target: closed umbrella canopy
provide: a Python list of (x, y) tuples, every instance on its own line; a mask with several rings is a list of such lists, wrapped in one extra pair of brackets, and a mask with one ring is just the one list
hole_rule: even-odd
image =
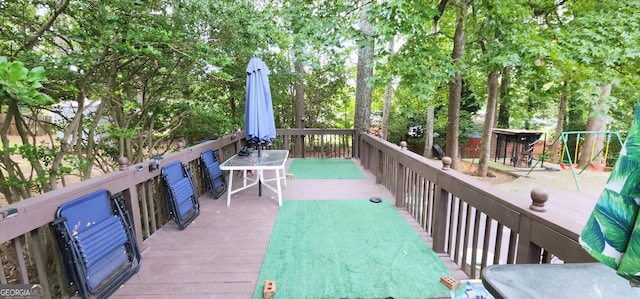
[(265, 63), (260, 59), (255, 57), (250, 59), (247, 69), (246, 98), (245, 109), (245, 137), (248, 143), (253, 144), (268, 144), (276, 137), (276, 133), (270, 88), (268, 76), (269, 71)]
[(629, 280), (632, 285), (640, 287), (640, 145), (640, 101), (636, 107), (634, 119), (625, 142), (608, 180), (588, 221), (580, 236), (580, 242), (584, 249), (597, 260), (617, 270), (619, 275)]

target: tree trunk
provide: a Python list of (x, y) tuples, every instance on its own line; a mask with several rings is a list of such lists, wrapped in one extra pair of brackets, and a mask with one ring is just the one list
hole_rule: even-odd
[[(586, 131), (597, 131), (601, 132), (606, 131), (607, 124), (606, 117), (609, 111), (607, 98), (611, 95), (612, 84), (608, 84), (601, 86), (601, 93), (598, 100), (591, 108), (587, 122)], [(581, 168), (591, 163), (595, 165), (601, 165), (603, 162), (603, 153), (600, 149), (604, 149), (605, 134), (585, 134), (585, 136), (581, 152), (578, 163), (579, 167)]]
[[(458, 169), (458, 164), (459, 151), (458, 147), (459, 125), (459, 114), (461, 101), (462, 79), (462, 72), (458, 71), (454, 76), (453, 80), (449, 85), (449, 94), (448, 115), (446, 141), (446, 155), (452, 159), (451, 168)], [(454, 64), (459, 64), (464, 55), (465, 37), (465, 28), (467, 19), (468, 1), (460, 1), (460, 4), (456, 21), (456, 25), (454, 39), (454, 44), (451, 56)]]
[[(372, 62), (374, 46), (374, 41), (371, 36), (373, 31), (372, 26), (368, 21), (366, 16), (368, 7), (367, 1), (362, 0), (359, 2), (363, 5), (360, 14), (360, 28), (364, 41), (358, 51), (358, 62), (356, 84), (356, 104), (354, 118), (354, 126), (356, 137), (356, 141), (359, 141), (359, 134), (363, 132), (369, 132), (370, 126), (371, 102), (372, 92), (371, 88), (367, 85), (366, 80), (372, 77), (373, 73)], [(359, 145), (356, 143), (355, 155), (359, 155)]]
[(429, 105), (427, 112), (427, 116), (425, 134), (425, 145), (423, 153), (423, 156), (430, 159), (433, 158), (433, 143), (434, 121), (434, 107)]
[(490, 158), (492, 137), (492, 130), (496, 111), (499, 83), (498, 85), (499, 74), (497, 71), (493, 71), (488, 74), (487, 80), (488, 88), (488, 94), (484, 124), (483, 129), (483, 134), (479, 150), (480, 154), (478, 166), (475, 175), (483, 177), (487, 176), (489, 162)]
[[(389, 80), (386, 86), (384, 97), (384, 102), (382, 124), (381, 123), (382, 129), (380, 133), (382, 138), (386, 141), (388, 137), (389, 127), (388, 129), (389, 123), (391, 101), (393, 93), (393, 75), (390, 75)], [(392, 38), (388, 45), (389, 51), (389, 58), (394, 54), (394, 42), (395, 38)]]
[(509, 114), (510, 104), (509, 94), (510, 76), (510, 67), (508, 66), (502, 69), (502, 80), (500, 86), (499, 108), (498, 113), (494, 127), (503, 128), (509, 128), (510, 112)]
[(392, 82), (388, 82), (386, 87), (384, 97), (383, 115), (382, 122), (381, 126), (382, 126), (380, 133), (380, 137), (384, 139), (385, 140), (387, 140), (389, 132), (389, 117), (391, 102), (392, 95), (393, 93), (393, 89)]
[[(568, 83), (565, 81), (563, 84), (563, 88), (559, 104), (557, 122), (554, 134), (556, 141), (551, 150), (551, 161), (558, 161), (559, 157), (559, 152), (564, 151), (564, 147), (563, 140), (559, 139), (562, 133), (563, 129), (564, 120), (566, 113), (567, 103)], [(559, 163), (563, 163), (563, 161), (559, 161)]]
[[(304, 128), (304, 121), (303, 123), (305, 105), (304, 98), (304, 69), (302, 64), (300, 61), (296, 61), (294, 65), (295, 71), (300, 78), (300, 82), (295, 85), (294, 102), (294, 117), (295, 127), (300, 129)], [(303, 153), (304, 149), (303, 147), (302, 136), (296, 135), (295, 141), (296, 157), (303, 157)]]
[[(9, 141), (7, 132), (8, 132), (13, 118), (14, 121), (17, 128), (20, 116), (18, 105), (15, 101), (9, 101), (7, 107), (4, 123), (0, 124), (0, 134), (3, 144), (3, 148), (9, 147), (10, 142)], [(7, 151), (2, 151), (0, 154), (0, 161), (4, 165), (3, 170), (0, 174), (0, 179), (6, 181), (12, 177), (18, 177), (24, 180), (25, 178), (19, 164), (12, 160), (11, 155)], [(9, 204), (12, 204), (30, 196), (27, 189), (23, 186), (15, 186), (2, 187), (2, 193)]]

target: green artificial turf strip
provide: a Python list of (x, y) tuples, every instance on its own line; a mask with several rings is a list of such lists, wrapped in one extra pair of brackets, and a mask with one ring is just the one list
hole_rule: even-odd
[(363, 179), (366, 177), (352, 159), (315, 158), (304, 158), (302, 159), (293, 159), (287, 173), (293, 174), (295, 179)]
[(261, 298), (265, 280), (276, 281), (276, 298), (385, 298), (391, 296), (396, 299), (405, 298), (421, 298), (450, 297), (450, 291), (440, 283), (440, 276), (452, 275), (435, 253), (416, 233), (389, 202), (375, 203), (364, 200), (322, 200), (286, 201), (279, 210), (253, 298)]

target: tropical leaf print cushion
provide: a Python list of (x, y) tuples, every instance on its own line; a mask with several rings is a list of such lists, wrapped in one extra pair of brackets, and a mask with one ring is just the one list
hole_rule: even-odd
[(639, 216), (640, 206), (640, 102), (636, 105), (634, 119), (627, 138), (621, 150), (620, 155), (588, 221), (582, 232), (579, 240), (584, 249), (597, 260), (617, 270), (618, 274), (627, 279), (634, 285), (640, 285), (640, 220)]

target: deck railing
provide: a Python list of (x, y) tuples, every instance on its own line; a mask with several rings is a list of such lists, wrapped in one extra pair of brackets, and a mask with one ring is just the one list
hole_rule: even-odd
[(506, 193), (457, 171), (449, 169), (445, 159), (440, 162), (433, 161), (369, 134), (362, 134), (360, 140), (360, 160), (363, 166), (375, 175), (377, 183), (383, 184), (395, 197), (396, 206), (405, 208), (417, 221), (433, 239), (433, 249), (439, 253), (446, 253), (470, 277), (479, 277), (481, 269), (489, 264), (524, 263), (577, 262), (591, 262), (595, 261), (578, 244), (580, 228), (558, 219), (530, 209), (532, 198), (521, 194)]
[[(108, 189), (112, 194), (121, 193), (127, 201), (133, 220), (137, 237), (137, 243), (145, 249), (144, 241), (170, 220), (159, 170), (150, 171), (149, 166), (154, 160), (149, 160), (130, 166), (126, 160), (121, 158), (119, 170), (58, 189), (0, 208), (0, 280), (0, 284), (40, 284), (46, 291), (47, 296), (58, 297), (70, 297), (67, 293), (67, 283), (64, 279), (62, 266), (55, 246), (50, 225), (59, 206), (66, 202), (100, 189)], [(278, 138), (274, 141), (272, 148), (289, 149), (292, 157), (353, 157), (353, 130), (313, 129), (300, 130), (290, 129), (278, 129)], [(193, 175), (199, 197), (205, 193), (199, 158), (202, 152), (209, 149), (216, 150), (223, 161), (231, 157), (244, 145), (243, 132), (238, 132), (212, 141), (208, 141), (192, 146), (164, 155), (160, 166), (176, 161), (189, 165)], [(303, 151), (299, 145), (304, 145)]]
[[(62, 268), (50, 227), (57, 209), (62, 204), (94, 191), (102, 189), (109, 190), (112, 194), (121, 193), (127, 201), (128, 208), (133, 219), (138, 243), (144, 248), (144, 240), (170, 220), (160, 178), (160, 170), (150, 170), (149, 166), (154, 160), (149, 160), (133, 165), (128, 165), (127, 160), (121, 158), (119, 170), (42, 194), (1, 208), (3, 216), (0, 220), (0, 243), (2, 266), (0, 274), (0, 284), (39, 284), (45, 289), (48, 296), (57, 297), (67, 297), (67, 283), (64, 279)], [(205, 192), (199, 165), (199, 157), (201, 152), (208, 149), (216, 149), (222, 158), (227, 158), (234, 154), (242, 141), (240, 137), (225, 136), (219, 139), (203, 143), (164, 155), (160, 166), (177, 160), (189, 165), (194, 174), (197, 189), (200, 196)]]
[[(273, 143), (273, 147), (279, 149), (288, 149), (290, 152), (290, 156), (304, 158), (349, 158), (353, 157), (354, 151), (354, 129), (319, 129), (277, 129), (277, 137)], [(297, 146), (301, 143), (302, 147)]]
[[(272, 149), (290, 149), (290, 157), (355, 157), (376, 176), (377, 183), (382, 184), (395, 195), (396, 206), (407, 208), (409, 212), (433, 238), (433, 248), (440, 253), (446, 253), (472, 277), (478, 276), (480, 268), (493, 263), (532, 263), (549, 262), (551, 256), (556, 256), (567, 262), (592, 261), (578, 246), (576, 229), (551, 221), (529, 210), (530, 198), (511, 197), (454, 170), (443, 170), (442, 163), (427, 159), (367, 133), (354, 137), (354, 130), (310, 129), (278, 129), (278, 138), (273, 142)], [(159, 170), (149, 171), (150, 160), (131, 166), (122, 158), (120, 170), (93, 178), (0, 208), (3, 216), (0, 220), (0, 257), (1, 261), (0, 284), (22, 284), (39, 283), (52, 297), (68, 297), (67, 284), (50, 229), (57, 208), (64, 203), (99, 189), (106, 189), (113, 193), (122, 193), (127, 200), (129, 211), (133, 218), (138, 244), (144, 248), (146, 239), (169, 221)], [(222, 161), (228, 159), (243, 146), (242, 132), (185, 148), (164, 155), (161, 166), (176, 161), (188, 164), (193, 172), (199, 197), (205, 192), (199, 162), (200, 153), (209, 149), (217, 150)], [(478, 264), (478, 267), (464, 267)]]

